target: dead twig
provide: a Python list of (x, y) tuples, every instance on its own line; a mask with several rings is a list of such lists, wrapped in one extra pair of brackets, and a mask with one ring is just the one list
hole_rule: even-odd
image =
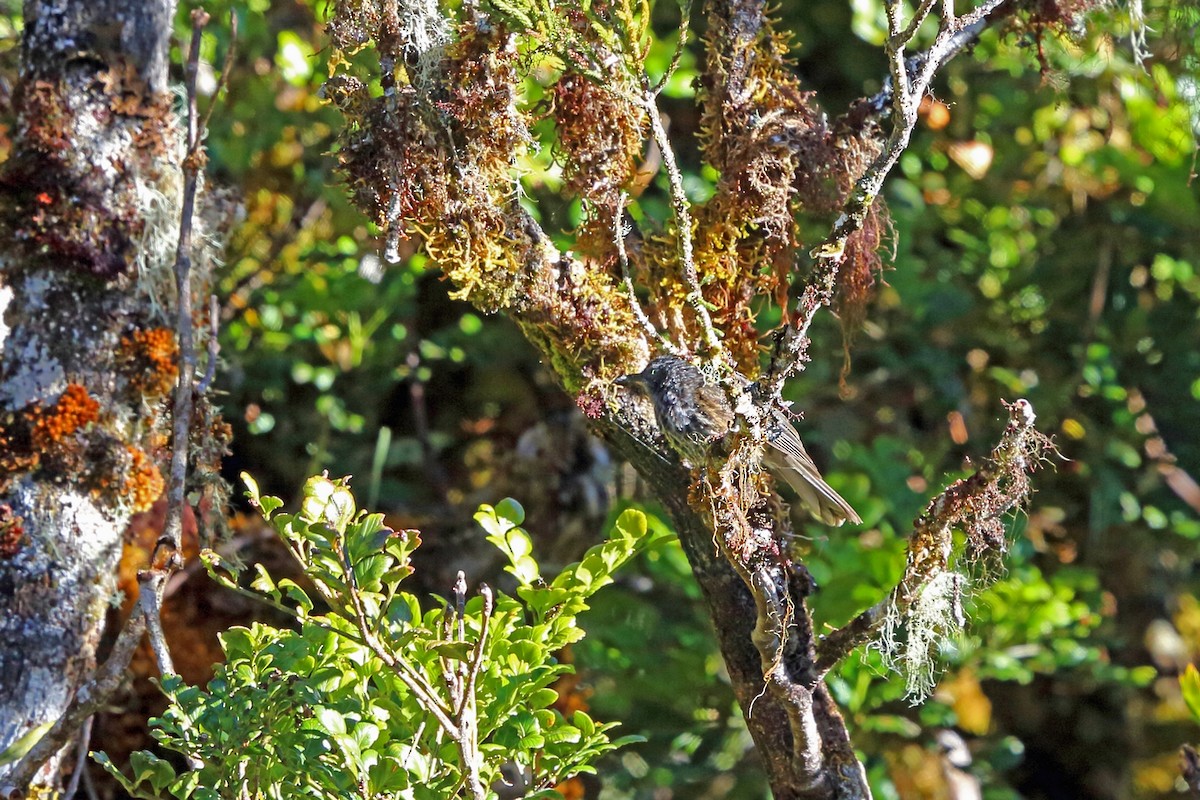
[(200, 124), (198, 115), (196, 82), (198, 73), (202, 32), (210, 17), (205, 11), (197, 9), (192, 12), (192, 36), (185, 69), (187, 101), (187, 148), (183, 163), (185, 179), (175, 266), (177, 308), (176, 331), (179, 342), (179, 375), (174, 398), (172, 456), (168, 488), (168, 505), (162, 534), (158, 541), (151, 566), (175, 572), (181, 565), (182, 521), (188, 463), (190, 424), (192, 412), (196, 358), (193, 341), (193, 327), (191, 297), (192, 237), (197, 190), (204, 157), (200, 142)]
[(65, 800), (72, 800), (77, 792), (83, 775), (86, 771), (87, 757), (94, 720), (94, 716), (90, 716), (84, 722), (80, 730), (77, 746), (76, 760), (73, 773), (64, 793)]

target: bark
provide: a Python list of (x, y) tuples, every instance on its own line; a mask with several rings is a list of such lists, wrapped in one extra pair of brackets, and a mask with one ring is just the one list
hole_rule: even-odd
[[(167, 56), (175, 2), (166, 0), (133, 4), (120, 0), (32, 0), (26, 3), (22, 63), (16, 94), (18, 117), (13, 154), (0, 177), (0, 575), (0, 753), (33, 730), (60, 717), (94, 667), (105, 614), (115, 592), (115, 569), (127, 520), (161, 493), (162, 401), (172, 381), (174, 338), (159, 316), (170, 302), (172, 250), (178, 229), (179, 147), (167, 90)], [(33, 783), (56, 784), (61, 763), (58, 757), (45, 765)], [(0, 786), (11, 766), (0, 764)]]

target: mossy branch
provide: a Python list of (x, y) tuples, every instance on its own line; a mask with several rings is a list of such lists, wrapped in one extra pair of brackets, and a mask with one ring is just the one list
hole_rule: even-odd
[(953, 0), (943, 0), (944, 10), (934, 42), (926, 51), (911, 58), (905, 56), (906, 49), (933, 8), (934, 3), (924, 0), (907, 26), (901, 22), (897, 0), (886, 3), (889, 34), (884, 43), (890, 74), (888, 87), (868, 103), (878, 113), (891, 106), (891, 129), (880, 151), (857, 179), (828, 235), (810, 253), (816, 264), (812, 275), (796, 304), (794, 322), (777, 330), (771, 364), (760, 384), (767, 397), (777, 397), (787, 379), (800, 369), (807, 357), (807, 332), (816, 313), (833, 302), (839, 272), (850, 237), (862, 229), (888, 175), (906, 149), (918, 119), (918, 109), (938, 70), (955, 55), (975, 41), (989, 25), (1012, 12), (1016, 0), (988, 0), (963, 17), (955, 17), (952, 8)]
[[(930, 502), (915, 522), (909, 541), (904, 575), (888, 597), (864, 611), (846, 625), (822, 637), (816, 649), (816, 670), (823, 675), (854, 649), (875, 637), (890, 621), (904, 620), (927, 587), (950, 569), (954, 531), (966, 533), (968, 553), (976, 559), (1006, 550), (1003, 517), (1027, 502), (1032, 493), (1029, 475), (1040, 467), (1053, 451), (1053, 444), (1034, 427), (1035, 415), (1029, 402), (1022, 399), (1006, 405), (1009, 415), (1008, 424), (988, 460), (973, 474), (952, 484)], [(921, 664), (907, 664), (906, 670), (912, 678)]]

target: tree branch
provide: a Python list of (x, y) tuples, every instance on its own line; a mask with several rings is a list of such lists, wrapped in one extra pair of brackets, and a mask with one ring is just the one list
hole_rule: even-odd
[(154, 567), (162, 567), (172, 572), (182, 566), (182, 521), (187, 477), (196, 359), (193, 342), (192, 298), (191, 281), (192, 253), (191, 239), (199, 177), (204, 162), (198, 113), (196, 83), (198, 74), (202, 31), (211, 17), (201, 9), (192, 11), (192, 37), (185, 66), (187, 106), (186, 154), (183, 161), (185, 179), (175, 266), (176, 290), (176, 333), (179, 343), (179, 372), (174, 400), (172, 454), (168, 490), (168, 502), (163, 532), (158, 541), (152, 563)]
[(904, 58), (904, 50), (934, 5), (924, 1), (909, 25), (901, 29), (897, 0), (888, 3), (889, 36), (885, 42), (890, 74), (889, 83), (882, 92), (868, 101), (868, 108), (880, 114), (890, 102), (892, 113), (892, 128), (879, 153), (858, 178), (829, 234), (809, 254), (816, 262), (813, 273), (796, 304), (796, 313), (792, 324), (781, 327), (776, 333), (771, 363), (760, 383), (759, 393), (768, 398), (778, 397), (786, 380), (798, 371), (806, 358), (808, 328), (819, 309), (832, 303), (843, 256), (848, 240), (862, 228), (887, 176), (907, 147), (918, 118), (917, 111), (938, 69), (964, 48), (973, 43), (988, 25), (1012, 12), (1016, 0), (988, 0), (967, 15), (956, 19), (951, 11), (943, 15), (935, 41), (926, 51), (910, 59)]
[(1003, 517), (1028, 501), (1032, 490), (1027, 477), (1040, 466), (1054, 445), (1034, 427), (1035, 416), (1031, 405), (1024, 399), (1005, 405), (1009, 413), (1009, 422), (987, 461), (973, 474), (952, 484), (930, 502), (915, 523), (909, 540), (907, 561), (904, 575), (888, 597), (864, 611), (844, 626), (822, 637), (816, 649), (816, 669), (822, 676), (857, 647), (871, 640), (890, 618), (902, 618), (932, 579), (948, 570), (954, 530), (964, 530), (972, 553), (1002, 552), (1005, 547)]
[(724, 351), (703, 297), (693, 255), (693, 226), (690, 210), (690, 205), (683, 188), (682, 179), (673, 150), (658, 110), (655, 93), (647, 86), (644, 90), (643, 105), (648, 118), (653, 139), (660, 152), (670, 187), (670, 197), (675, 217), (680, 273), (684, 284), (686, 302), (691, 309), (701, 330), (706, 348), (705, 355), (714, 360), (725, 360), (720, 357)]

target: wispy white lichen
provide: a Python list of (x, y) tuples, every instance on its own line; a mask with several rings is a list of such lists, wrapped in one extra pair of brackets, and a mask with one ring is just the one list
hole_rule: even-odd
[(915, 706), (930, 695), (936, 684), (936, 657), (944, 642), (958, 636), (966, 623), (961, 604), (966, 577), (955, 571), (943, 571), (931, 578), (920, 590), (913, 603), (902, 613), (894, 604), (890, 606), (879, 635), (878, 645), (888, 665), (905, 675), (907, 687), (906, 696)]
[(450, 20), (442, 13), (438, 0), (406, 0), (398, 5), (402, 38), (415, 52), (417, 63), (415, 70), (415, 83), (422, 86), (428, 86), (436, 68), (442, 60), (443, 52), (451, 40)]

